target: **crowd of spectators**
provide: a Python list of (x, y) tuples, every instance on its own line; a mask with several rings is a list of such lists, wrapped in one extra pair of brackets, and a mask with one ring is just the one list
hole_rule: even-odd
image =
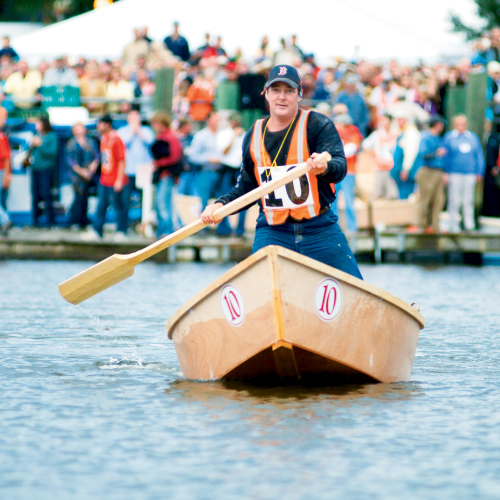
[[(128, 130), (119, 133), (127, 155), (144, 155), (155, 162), (157, 170), (162, 166), (152, 152), (153, 132), (146, 122), (153, 114), (151, 98), (155, 92), (155, 71), (166, 67), (174, 69), (174, 89), (171, 116), (158, 118), (152, 124), (157, 137), (166, 134), (167, 157), (173, 153), (172, 137), (179, 139), (184, 152), (183, 174), (173, 176), (164, 170), (157, 186), (157, 197), (169, 198), (175, 185), (181, 194), (198, 194), (204, 202), (235, 181), (238, 161), (235, 146), (255, 119), (266, 115), (266, 103), (261, 93), (270, 70), (275, 65), (289, 65), (298, 69), (302, 78), (303, 107), (322, 112), (333, 119), (343, 140), (349, 165), (348, 175), (337, 189), (344, 192), (348, 230), (357, 230), (354, 208), (356, 160), (363, 149), (373, 156), (376, 167), (371, 201), (380, 198), (408, 198), (425, 183), (417, 173), (420, 167), (432, 168), (439, 185), (420, 207), (419, 229), (433, 231), (440, 230), (435, 218), (422, 214), (442, 209), (445, 203), (444, 186), (448, 182), (448, 200), (454, 218), (463, 204), (464, 229), (473, 229), (470, 214), (470, 193), (474, 183), (470, 182), (466, 186), (448, 181), (457, 164), (467, 156), (462, 173), (473, 174), (476, 180), (484, 175), (484, 158), (475, 145), (469, 147), (447, 141), (445, 145), (432, 143), (433, 151), (422, 138), (440, 122), (438, 137), (448, 128), (470, 145), (477, 139), (468, 131), (466, 117), (460, 116), (452, 123), (445, 123), (447, 96), (452, 88), (466, 86), (471, 73), (483, 71), (488, 73), (488, 99), (500, 103), (500, 28), (494, 28), (474, 43), (471, 57), (465, 57), (454, 65), (442, 63), (435, 64), (401, 65), (394, 59), (379, 65), (368, 60), (350, 61), (335, 57), (318, 62), (314, 55), (301, 48), (296, 35), (280, 39), (278, 47), (274, 51), (267, 36), (263, 37), (253, 55), (245, 57), (238, 48), (228, 53), (221, 37), (213, 38), (207, 33), (201, 46), (193, 49), (174, 22), (172, 33), (163, 40), (151, 40), (146, 28), (135, 29), (132, 40), (125, 45), (121, 59), (100, 61), (81, 58), (73, 61), (62, 55), (54, 60), (32, 67), (15, 52), (6, 36), (0, 54), (0, 99), (4, 108), (13, 112), (35, 107), (41, 102), (44, 87), (78, 87), (82, 104), (94, 116), (128, 114)], [(159, 235), (170, 232), (175, 225), (170, 202), (158, 209)], [(80, 209), (73, 207), (70, 220), (83, 227), (86, 223), (86, 202), (77, 197)], [(136, 161), (125, 157), (124, 176), (133, 179)], [(73, 151), (78, 143), (82, 148), (84, 131), (80, 129), (79, 134), (74, 131)], [(90, 170), (95, 176), (97, 159), (89, 153)], [(497, 163), (487, 165), (491, 177), (498, 177)], [(489, 108), (486, 116), (487, 124), (494, 122), (494, 110)], [(221, 146), (220, 131), (231, 141)], [(73, 162), (68, 159), (68, 166), (78, 178)], [(449, 228), (455, 232), (460, 227), (453, 220)], [(226, 226), (220, 226), (220, 234), (232, 231)], [(144, 142), (144, 151), (140, 151), (137, 136)], [(86, 191), (80, 186), (74, 185), (76, 193)], [(437, 197), (439, 208), (431, 207)], [(132, 195), (128, 187), (125, 199)]]

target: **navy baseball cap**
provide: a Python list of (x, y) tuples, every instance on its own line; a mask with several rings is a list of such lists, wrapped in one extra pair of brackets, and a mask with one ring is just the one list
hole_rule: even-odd
[(270, 72), (268, 80), (265, 86), (265, 89), (269, 88), (272, 84), (279, 82), (283, 82), (287, 84), (293, 88), (298, 88), (300, 85), (300, 76), (298, 72), (294, 67), (287, 65), (279, 65), (272, 68)]
[(111, 115), (109, 114), (105, 114), (101, 116), (100, 116), (98, 120), (96, 121), (112, 125), (113, 121)]

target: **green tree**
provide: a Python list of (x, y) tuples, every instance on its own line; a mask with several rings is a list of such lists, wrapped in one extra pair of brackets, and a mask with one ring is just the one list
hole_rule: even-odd
[(452, 31), (464, 34), (467, 40), (472, 40), (480, 37), (482, 32), (496, 26), (500, 26), (500, 0), (475, 0), (477, 7), (477, 16), (485, 22), (481, 28), (476, 28), (465, 23), (462, 20), (457, 14), (450, 12), (450, 20), (453, 26)]
[(0, 18), (5, 22), (42, 22), (47, 24), (59, 20), (78, 15), (93, 9), (94, 0), (0, 0)]

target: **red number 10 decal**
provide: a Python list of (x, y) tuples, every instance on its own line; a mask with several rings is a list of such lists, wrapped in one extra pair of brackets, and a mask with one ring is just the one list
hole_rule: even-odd
[(226, 320), (233, 326), (238, 327), (244, 322), (245, 316), (245, 309), (242, 297), (238, 290), (233, 285), (226, 285), (221, 289), (220, 299), (221, 307)]
[(342, 293), (341, 288), (338, 282), (330, 277), (322, 281), (317, 287), (315, 295), (315, 306), (318, 316), (324, 321), (331, 321), (339, 314), (342, 303)]

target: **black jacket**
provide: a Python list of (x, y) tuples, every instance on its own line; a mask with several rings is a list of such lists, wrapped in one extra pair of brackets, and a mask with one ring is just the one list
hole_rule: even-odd
[[(347, 164), (341, 139), (332, 121), (324, 115), (313, 111), (309, 114), (307, 126), (307, 140), (310, 153), (321, 153), (325, 151), (329, 152), (332, 158), (328, 163), (328, 168), (322, 175), (318, 176), (318, 188), (320, 204), (323, 209), (335, 201), (335, 196), (330, 187), (330, 183), (338, 183), (344, 179), (347, 171)], [(259, 186), (254, 173), (254, 165), (250, 151), (250, 147), (254, 126), (246, 133), (243, 144), (243, 160), (238, 179), (236, 184), (228, 194), (219, 197), (216, 201), (225, 205)], [(276, 132), (266, 131), (265, 139), (265, 147), (271, 158), (274, 160), (288, 129)], [(298, 121), (297, 117), (275, 162), (279, 165), (285, 165), (293, 133)], [(259, 199), (260, 210), (262, 211), (262, 205)], [(247, 210), (248, 206), (242, 210)]]

